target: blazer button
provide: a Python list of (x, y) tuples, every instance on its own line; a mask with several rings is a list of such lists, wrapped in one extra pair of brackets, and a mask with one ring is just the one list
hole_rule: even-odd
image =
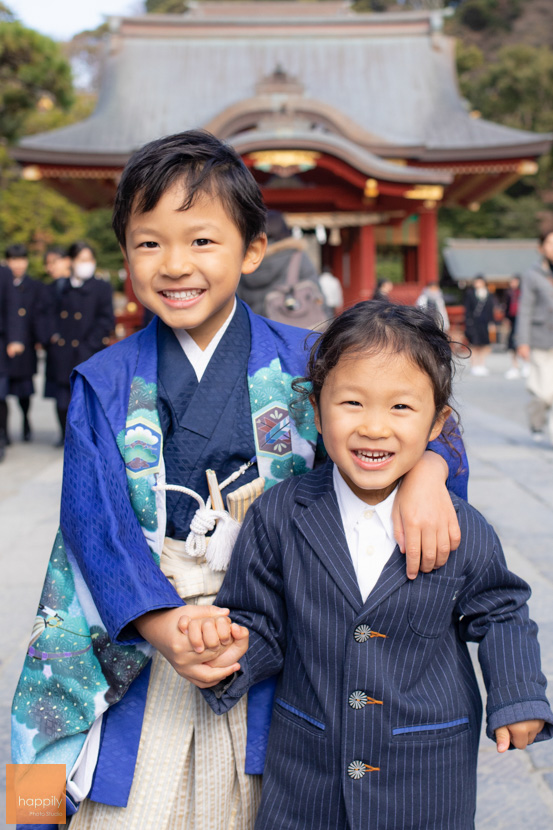
[(27, 313), (25, 308), (19, 308), (18, 311), (18, 315), (22, 317), (26, 316), (26, 312)]
[(108, 346), (110, 342), (110, 338), (109, 337), (105, 337), (103, 338), (102, 339), (102, 344)]
[(63, 338), (59, 338), (57, 342), (57, 345), (60, 346), (64, 346), (65, 344), (65, 340)]
[(67, 315), (69, 314), (67, 310), (64, 310), (60, 312), (60, 318), (65, 319), (69, 316)]
[(79, 346), (79, 340), (75, 339), (71, 341), (71, 346), (75, 348)]
[(350, 707), (357, 710), (364, 708), (368, 702), (368, 698), (364, 691), (359, 690), (355, 690), (349, 697), (348, 702)]
[(82, 318), (82, 313), (80, 312), (76, 312), (74, 315), (74, 319), (77, 320), (81, 320)]
[(365, 624), (361, 624), (356, 627), (353, 635), (355, 640), (359, 643), (363, 643), (367, 642), (370, 638), (371, 634), (371, 628)]
[(354, 760), (348, 765), (347, 772), (349, 777), (355, 780), (361, 779), (368, 772), (377, 771), (381, 768), (373, 767), (370, 765), (358, 760)]

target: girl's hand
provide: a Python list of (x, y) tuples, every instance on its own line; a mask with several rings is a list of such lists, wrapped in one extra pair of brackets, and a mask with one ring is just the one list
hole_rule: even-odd
[(516, 749), (525, 749), (528, 745), (532, 744), (536, 737), (544, 727), (544, 720), (527, 720), (501, 727), (495, 730), (495, 734), (497, 745), (497, 752), (502, 753), (508, 750), (511, 742)]
[(186, 614), (179, 619), (179, 629), (188, 635), (191, 644), (197, 653), (203, 653), (204, 649), (210, 649), (212, 654), (219, 644), (224, 647), (214, 658), (209, 660), (209, 665), (213, 668), (227, 668), (231, 666), (235, 666), (248, 649), (249, 641), (249, 632), (247, 628), (231, 622), (229, 617), (197, 619), (189, 620)]
[(229, 614), (229, 610), (210, 606), (185, 605), (179, 607), (150, 612), (136, 619), (135, 624), (137, 631), (165, 657), (178, 674), (201, 688), (206, 688), (216, 684), (239, 669), (239, 665), (235, 660), (220, 667), (212, 667), (208, 662), (220, 656), (229, 646), (219, 644), (213, 648), (204, 648), (200, 654), (193, 647), (187, 634), (180, 630), (179, 623), (185, 610), (188, 619), (212, 617), (222, 618)]
[(420, 570), (427, 573), (445, 564), (451, 551), (457, 549), (461, 540), (460, 530), (455, 510), (445, 484), (448, 473), (448, 465), (442, 457), (431, 451), (426, 451), (422, 459), (404, 476), (395, 499), (392, 516), (394, 527), (394, 534), (401, 551), (406, 554), (407, 577), (414, 580)]

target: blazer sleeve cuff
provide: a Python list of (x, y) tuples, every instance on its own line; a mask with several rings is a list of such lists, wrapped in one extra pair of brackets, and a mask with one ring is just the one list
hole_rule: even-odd
[(489, 738), (495, 741), (495, 730), (500, 727), (523, 721), (536, 719), (545, 721), (545, 725), (543, 729), (536, 738), (535, 742), (543, 741), (553, 738), (553, 713), (548, 703), (543, 700), (528, 700), (511, 704), (503, 707), (493, 712), (488, 718), (486, 733)]

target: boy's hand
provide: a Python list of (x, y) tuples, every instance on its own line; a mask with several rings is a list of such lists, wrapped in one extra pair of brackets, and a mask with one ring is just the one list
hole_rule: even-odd
[(528, 745), (532, 744), (536, 737), (544, 727), (544, 720), (527, 720), (504, 726), (495, 730), (495, 734), (497, 745), (497, 752), (502, 753), (508, 750), (511, 742), (516, 749), (525, 749)]
[(441, 456), (431, 451), (426, 451), (422, 459), (404, 476), (394, 501), (392, 517), (394, 526), (394, 534), (401, 551), (406, 554), (407, 577), (414, 580), (420, 570), (427, 573), (445, 564), (451, 551), (457, 549), (461, 540), (460, 530), (455, 510), (445, 484), (448, 473), (447, 463)]
[(201, 688), (206, 688), (219, 682), (238, 670), (240, 666), (235, 660), (218, 667), (212, 667), (208, 662), (217, 658), (228, 646), (220, 645), (212, 649), (205, 647), (201, 654), (195, 651), (186, 633), (183, 634), (179, 627), (179, 621), (183, 616), (184, 608), (189, 619), (212, 617), (222, 618), (229, 613), (228, 609), (222, 609), (215, 606), (203, 606), (187, 605), (174, 608), (150, 612), (136, 619), (135, 626), (139, 633), (165, 657), (178, 674)]
[(247, 650), (249, 645), (249, 632), (247, 628), (231, 622), (228, 617), (197, 619), (189, 620), (185, 614), (179, 621), (179, 628), (183, 633), (187, 633), (192, 646), (197, 653), (205, 653), (204, 649), (210, 649), (212, 654), (217, 648), (217, 640), (223, 648), (215, 657), (209, 660), (209, 666), (215, 669), (222, 669), (239, 666), (238, 662)]

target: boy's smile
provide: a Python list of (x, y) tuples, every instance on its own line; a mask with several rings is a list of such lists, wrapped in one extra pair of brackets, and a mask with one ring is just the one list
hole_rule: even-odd
[(126, 256), (129, 264), (133, 286), (138, 299), (172, 328), (185, 328), (200, 347), (204, 350), (232, 311), (236, 289), (242, 273), (252, 273), (262, 260), (267, 243), (264, 236), (254, 240), (246, 251), (240, 231), (228, 215), (219, 197), (200, 194), (188, 210), (180, 210), (186, 194), (182, 183), (178, 182), (165, 192), (153, 210), (147, 213), (131, 213), (126, 232)]
[(368, 504), (376, 504), (385, 499), (394, 489), (399, 479), (409, 471), (421, 458), (429, 441), (437, 437), (450, 411), (447, 407), (433, 425), (435, 413), (434, 395), (430, 378), (406, 356), (401, 354), (380, 353), (372, 355), (345, 355), (326, 377), (321, 391), (319, 407), (315, 407), (315, 419), (317, 427), (322, 434), (326, 450), (348, 485), (357, 496)]

